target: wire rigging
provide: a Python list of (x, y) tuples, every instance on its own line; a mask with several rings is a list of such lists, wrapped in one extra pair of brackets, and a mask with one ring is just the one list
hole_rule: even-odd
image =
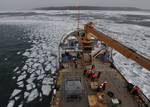
[(77, 9), (77, 31), (80, 27), (80, 7), (78, 1), (78, 0), (77, 1), (77, 7), (76, 5)]

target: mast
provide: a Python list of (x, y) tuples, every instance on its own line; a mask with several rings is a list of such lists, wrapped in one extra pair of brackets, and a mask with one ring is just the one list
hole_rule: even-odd
[(78, 0), (77, 1), (77, 30), (79, 30), (80, 24), (80, 7), (78, 1)]

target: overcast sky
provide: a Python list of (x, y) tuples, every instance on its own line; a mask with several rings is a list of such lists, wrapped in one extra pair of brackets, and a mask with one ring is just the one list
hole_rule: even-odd
[(101, 6), (117, 6), (121, 7), (119, 6), (135, 7), (141, 8), (150, 9), (150, 0), (4, 0), (0, 0), (0, 10), (18, 10), (29, 9), (38, 7), (53, 6), (66, 6), (70, 5), (72, 6), (77, 5), (77, 1), (80, 5), (84, 5)]

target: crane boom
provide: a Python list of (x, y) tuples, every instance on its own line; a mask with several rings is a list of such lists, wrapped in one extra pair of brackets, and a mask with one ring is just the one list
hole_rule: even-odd
[(150, 59), (148, 59), (137, 53), (133, 50), (125, 46), (119, 42), (113, 39), (98, 31), (93, 27), (92, 28), (92, 23), (89, 23), (85, 25), (84, 28), (86, 34), (85, 36), (87, 39), (91, 36), (93, 36), (97, 38), (98, 40), (102, 41), (109, 46), (113, 48), (117, 51), (119, 52), (126, 57), (129, 58), (134, 61), (137, 62), (137, 63), (150, 71)]

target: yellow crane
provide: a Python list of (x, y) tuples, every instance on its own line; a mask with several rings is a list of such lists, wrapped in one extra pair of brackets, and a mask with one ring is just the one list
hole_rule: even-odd
[(137, 53), (133, 50), (125, 46), (119, 42), (113, 39), (98, 31), (92, 26), (92, 22), (89, 23), (84, 26), (84, 28), (85, 36), (81, 38), (80, 37), (80, 41), (79, 39), (80, 43), (83, 47), (87, 47), (90, 46), (91, 37), (93, 37), (100, 41), (104, 42), (105, 44), (119, 52), (124, 56), (136, 62), (137, 63), (150, 71), (150, 59), (148, 59)]

